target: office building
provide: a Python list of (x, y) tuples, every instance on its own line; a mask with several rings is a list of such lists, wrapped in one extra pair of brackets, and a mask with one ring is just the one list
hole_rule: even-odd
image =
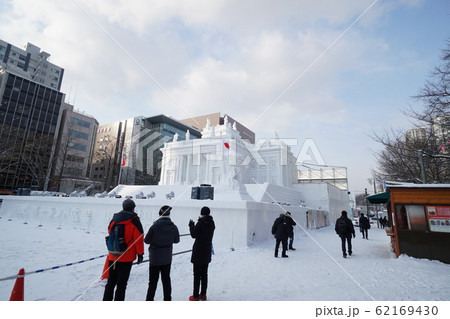
[(97, 120), (91, 116), (75, 109), (73, 105), (65, 103), (61, 123), (57, 144), (56, 153), (55, 165), (53, 165), (52, 182), (49, 188), (50, 190), (63, 192), (69, 194), (76, 190), (81, 190), (90, 187), (93, 183), (88, 179), (91, 165), (97, 131), (99, 124)]
[(50, 54), (41, 50), (40, 48), (30, 43), (25, 46), (25, 49), (21, 49), (6, 42), (0, 39), (0, 66), (10, 72), (49, 88), (59, 91), (62, 83), (64, 73), (64, 69), (54, 64), (49, 62)]
[(50, 176), (51, 163), (55, 149), (56, 140), (59, 129), (64, 94), (54, 89), (39, 84), (21, 76), (12, 73), (0, 67), (0, 180), (0, 189), (13, 190), (20, 188), (32, 188), (42, 190), (47, 189)]
[(90, 176), (92, 181), (103, 182), (103, 190), (109, 191), (118, 184), (137, 185), (157, 185), (160, 179), (162, 154), (160, 150), (164, 143), (174, 139), (185, 140), (187, 131), (191, 138), (201, 138), (201, 132), (165, 115), (159, 115), (146, 118), (142, 116), (136, 117), (121, 121), (102, 125), (98, 127), (93, 160)]

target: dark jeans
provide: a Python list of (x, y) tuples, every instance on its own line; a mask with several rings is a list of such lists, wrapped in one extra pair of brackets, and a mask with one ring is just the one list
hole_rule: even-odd
[(289, 238), (289, 248), (293, 248), (293, 244), (294, 236), (293, 234), (292, 237)]
[(278, 254), (280, 243), (282, 244), (282, 255), (286, 255), (287, 245), (287, 243), (288, 239), (278, 239), (277, 237), (276, 241), (275, 250), (275, 256), (278, 256)]
[(362, 234), (363, 238), (368, 238), (368, 229), (361, 229)]
[(343, 254), (346, 255), (346, 242), (347, 240), (348, 252), (350, 255), (352, 252), (351, 236), (349, 237), (339, 237), (341, 238), (342, 248)]
[[(206, 295), (207, 288), (208, 282), (208, 268), (209, 264), (194, 264), (193, 267), (194, 276), (193, 287), (193, 295), (196, 299), (199, 295), (199, 290), (201, 295)], [(200, 286), (201, 286), (201, 290), (200, 291)]]
[(163, 288), (164, 301), (171, 301), (171, 283), (170, 274), (171, 264), (166, 265), (156, 266), (154, 265), (150, 265), (149, 270), (149, 282), (147, 294), (146, 301), (153, 301), (155, 294), (159, 278), (159, 274), (161, 273), (161, 277)]
[[(117, 262), (112, 267), (113, 261), (109, 261), (109, 274), (107, 284), (106, 283), (103, 299), (103, 301), (112, 301), (114, 296), (115, 301), (124, 301), (126, 288), (132, 266), (132, 262)], [(116, 290), (114, 295), (114, 288), (117, 286)]]

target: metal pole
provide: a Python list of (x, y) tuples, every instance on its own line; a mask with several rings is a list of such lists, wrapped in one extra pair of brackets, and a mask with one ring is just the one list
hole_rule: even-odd
[(418, 153), (419, 160), (421, 172), (422, 182), (424, 184), (426, 184), (426, 178), (424, 165), (423, 156), (423, 151), (421, 150), (419, 150)]

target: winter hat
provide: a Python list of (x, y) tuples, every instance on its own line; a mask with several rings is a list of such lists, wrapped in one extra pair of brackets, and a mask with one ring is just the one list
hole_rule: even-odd
[(166, 205), (162, 207), (161, 206), (159, 213), (160, 216), (170, 216), (170, 214), (172, 207)]
[(209, 216), (210, 214), (210, 209), (208, 207), (204, 206), (205, 207), (202, 207), (201, 211), (201, 215), (204, 216)]
[(341, 215), (347, 217), (347, 213), (344, 209), (341, 214), (343, 214)]
[(129, 199), (124, 200), (122, 204), (123, 210), (128, 211), (133, 211), (136, 206), (133, 200), (132, 200), (128, 198)]

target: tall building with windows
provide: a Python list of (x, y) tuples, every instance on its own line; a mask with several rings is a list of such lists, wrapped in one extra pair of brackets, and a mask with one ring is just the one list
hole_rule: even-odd
[(44, 86), (19, 75), (10, 72), (0, 67), (0, 189), (13, 190), (20, 188), (32, 188), (42, 190), (47, 188), (50, 177), (51, 162), (53, 158), (57, 136), (59, 129), (64, 94), (54, 89)]
[(156, 185), (160, 181), (162, 154), (161, 149), (165, 142), (176, 140), (184, 140), (188, 131), (191, 139), (202, 137), (200, 131), (165, 115), (147, 117), (140, 116), (117, 122), (102, 125), (98, 127), (94, 154), (90, 176), (92, 181), (103, 183), (103, 188), (97, 191), (109, 191), (119, 184), (136, 185)]
[(146, 178), (143, 184), (157, 185), (160, 181), (161, 177), (161, 168), (163, 156), (161, 149), (164, 145), (167, 142), (186, 140), (186, 134), (188, 134), (190, 139), (197, 139), (202, 137), (200, 130), (180, 121), (174, 119), (174, 118), (163, 115), (159, 115), (144, 119), (144, 130), (141, 139), (138, 141), (142, 148), (142, 159), (143, 165), (142, 170), (145, 174)]
[(122, 146), (123, 127), (126, 123), (126, 121), (118, 121), (113, 123), (103, 124), (98, 126), (94, 148), (92, 164), (90, 174), (90, 179), (95, 182), (101, 183), (96, 190), (97, 192), (105, 191), (109, 191), (118, 184), (117, 182), (120, 165), (120, 154)]
[(49, 61), (50, 54), (41, 50), (40, 48), (30, 43), (27, 44), (24, 49), (21, 49), (0, 39), (0, 66), (9, 71), (39, 84), (60, 91), (64, 73), (64, 69), (50, 62)]
[(75, 109), (73, 105), (65, 103), (64, 106), (56, 150), (56, 154), (52, 174), (52, 181), (50, 186), (50, 190), (68, 193), (88, 187), (93, 183), (88, 179), (89, 175), (93, 153), (97, 131), (99, 124), (97, 120), (91, 116)]
[(15, 190), (19, 188), (32, 188), (42, 190), (46, 190), (49, 184), (57, 137), (59, 131), (64, 94), (60, 91), (64, 70), (48, 61), (50, 55), (34, 45), (28, 43), (24, 50), (16, 47), (0, 39), (0, 189), (9, 190)]

